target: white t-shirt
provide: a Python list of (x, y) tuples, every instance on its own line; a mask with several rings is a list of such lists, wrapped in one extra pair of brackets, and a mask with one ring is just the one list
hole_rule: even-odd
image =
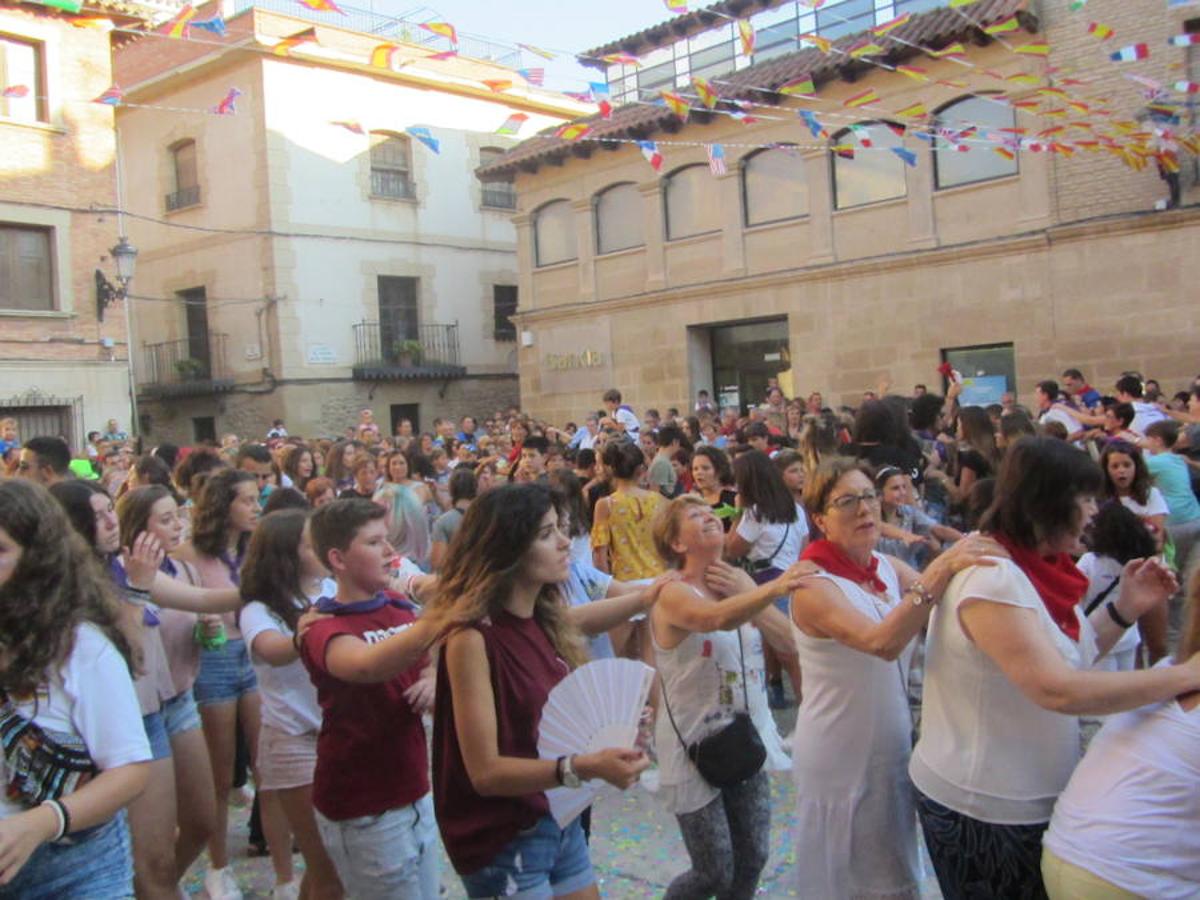
[[(1118, 560), (1088, 552), (1078, 560), (1077, 566), (1088, 578), (1089, 586), (1084, 598), (1081, 602), (1077, 614), (1083, 619), (1086, 610), (1098, 595), (1108, 589), (1104, 602), (1117, 600), (1121, 592), (1119, 587), (1109, 588), (1121, 574), (1123, 567)], [(1110, 650), (1110, 655), (1134, 649), (1139, 645), (1139, 632), (1137, 626), (1127, 629)]]
[(1089, 668), (1096, 656), (1094, 631), (1086, 618), (1080, 616), (1080, 642), (1072, 642), (1053, 621), (1031, 582), (1014, 562), (1000, 559), (996, 566), (976, 566), (961, 571), (952, 579), (930, 621), (926, 646), (921, 736), (910, 761), (910, 775), (917, 788), (930, 798), (968, 817), (995, 824), (1035, 824), (1047, 821), (1080, 756), (1079, 719), (1043, 709), (1025, 697), (993, 661), (966, 636), (959, 621), (959, 607), (967, 597), (1033, 610), (1040, 626), (1068, 664), (1076, 668)]
[(735, 532), (752, 546), (747, 555), (752, 562), (771, 559), (771, 566), (783, 570), (795, 563), (807, 542), (809, 532), (806, 515), (797, 503), (795, 521), (791, 523), (773, 523), (761, 522), (753, 509), (745, 509)]
[(612, 418), (619, 423), (625, 428), (625, 432), (635, 438), (639, 435), (640, 423), (636, 415), (631, 411), (624, 407), (618, 407), (612, 414)]
[[(283, 666), (271, 666), (253, 652), (254, 638), (266, 631), (276, 631), (291, 641), (295, 633), (260, 601), (251, 601), (240, 612), (240, 627), (247, 645), (251, 650), (251, 661), (258, 679), (262, 702), (261, 722), (290, 735), (299, 735), (320, 729), (322, 718), (316, 691), (303, 664), (299, 658)], [(327, 578), (322, 585), (322, 594), (333, 597), (336, 593), (336, 584)], [(297, 608), (307, 608), (307, 603), (297, 600)]]
[(1200, 753), (1200, 708), (1187, 712), (1175, 700), (1113, 715), (1094, 739), (1057, 803), (1043, 843), (1058, 856), (1138, 896), (1167, 900), (1195, 900), (1200, 894)]
[(1169, 508), (1163, 495), (1157, 487), (1151, 485), (1146, 504), (1140, 504), (1133, 497), (1125, 496), (1120, 498), (1121, 504), (1137, 515), (1142, 516), (1169, 515)]
[(1043, 413), (1038, 420), (1040, 425), (1051, 421), (1061, 423), (1067, 430), (1068, 436), (1080, 430), (1082, 426), (1078, 420), (1069, 413), (1061, 409), (1053, 408)]
[[(101, 630), (88, 622), (78, 626), (70, 656), (48, 685), (39, 690), (35, 701), (16, 703), (17, 712), (48, 731), (75, 735), (83, 741), (94, 763), (101, 771), (150, 760), (151, 754), (131, 676), (123, 658)], [(0, 793), (0, 819), (24, 812), (24, 806)], [(0, 754), (0, 783), (9, 784), (4, 759)]]
[(1170, 418), (1153, 404), (1140, 400), (1133, 400), (1131, 404), (1136, 412), (1129, 429), (1144, 437), (1146, 427), (1155, 422)]

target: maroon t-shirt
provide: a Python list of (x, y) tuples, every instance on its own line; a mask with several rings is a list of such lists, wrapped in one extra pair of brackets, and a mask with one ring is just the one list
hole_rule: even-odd
[(341, 635), (352, 635), (368, 643), (377, 643), (411, 626), (416, 620), (413, 607), (395, 595), (386, 595), (373, 601), (350, 605), (350, 610), (319, 621), (307, 631), (301, 645), (301, 657), (315, 686), (324, 719), (319, 733), (312, 805), (324, 816), (336, 821), (378, 814), (414, 803), (430, 791), (425, 731), (420, 716), (414, 713), (402, 693), (418, 679), (424, 662), (383, 683), (367, 684), (345, 682), (331, 675), (324, 665), (329, 641)]
[[(541, 792), (515, 797), (483, 797), (474, 790), (464, 764), (456, 730), (449, 678), (444, 653), (439, 660), (434, 719), (433, 759), (435, 812), (445, 848), (457, 872), (468, 875), (484, 867), (522, 830), (528, 829), (549, 812), (547, 797)], [(552, 688), (570, 672), (567, 663), (558, 656), (545, 632), (534, 619), (524, 619), (502, 612), (473, 626), (483, 635), (490, 672), (490, 678), (495, 700), (498, 751), (501, 756), (537, 759), (538, 730), (543, 707)]]

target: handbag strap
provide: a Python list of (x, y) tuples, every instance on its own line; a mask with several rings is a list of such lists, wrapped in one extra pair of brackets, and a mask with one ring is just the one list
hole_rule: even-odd
[(1085, 615), (1090, 615), (1119, 584), (1121, 579), (1120, 574), (1118, 577), (1113, 581), (1088, 604), (1085, 610)]
[[(748, 691), (747, 687), (744, 660), (744, 650), (740, 625), (736, 630), (739, 648), (739, 656), (745, 711), (749, 715)], [(679, 730), (670, 707), (665, 679), (663, 679), (661, 687), (664, 703), (670, 723), (682, 747), (687, 751), (687, 744)]]
[(782, 548), (786, 543), (790, 532), (790, 528), (791, 522), (786, 523), (785, 532), (771, 556), (766, 561), (766, 565), (762, 568), (768, 568), (772, 565)]

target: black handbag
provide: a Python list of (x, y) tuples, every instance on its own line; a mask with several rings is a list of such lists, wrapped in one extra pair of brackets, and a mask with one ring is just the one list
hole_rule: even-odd
[(663, 700), (671, 725), (687, 755), (700, 774), (711, 786), (721, 789), (738, 785), (748, 780), (760, 771), (766, 760), (766, 748), (749, 714), (748, 693), (746, 682), (742, 637), (739, 629), (737, 633), (745, 709), (735, 713), (732, 721), (720, 730), (689, 744), (685, 742), (673, 718), (664, 681), (663, 688)]

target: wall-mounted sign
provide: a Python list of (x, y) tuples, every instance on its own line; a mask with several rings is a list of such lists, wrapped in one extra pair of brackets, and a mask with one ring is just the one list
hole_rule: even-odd
[(605, 367), (608, 363), (605, 353), (590, 348), (576, 353), (548, 353), (544, 355), (543, 364), (546, 369), (559, 370), (584, 369)]
[(595, 392), (597, 403), (599, 393), (613, 385), (613, 361), (609, 318), (603, 317), (586, 321), (549, 327), (537, 331), (538, 356), (533, 357), (540, 379), (541, 391), (545, 393), (576, 392)]
[(307, 353), (306, 357), (308, 365), (338, 365), (338, 356), (335, 348), (329, 345), (321, 343), (309, 343), (307, 346)]

